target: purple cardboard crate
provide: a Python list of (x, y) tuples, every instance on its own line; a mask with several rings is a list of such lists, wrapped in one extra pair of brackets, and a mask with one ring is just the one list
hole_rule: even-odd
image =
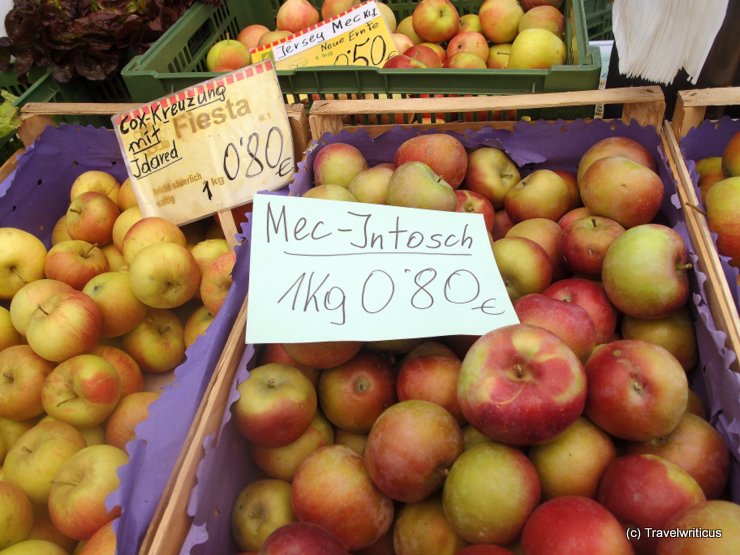
[[(681, 234), (689, 248), (691, 261), (696, 264), (697, 258), (691, 245), (679, 206), (676, 189), (655, 129), (598, 120), (594, 121), (520, 123), (514, 131), (487, 129), (455, 135), (469, 148), (486, 145), (504, 149), (527, 174), (539, 167), (558, 168), (574, 172), (581, 156), (590, 145), (603, 138), (620, 135), (634, 139), (649, 149), (655, 156), (666, 191), (661, 214), (662, 222), (674, 228)], [(259, 346), (248, 345), (242, 358), (223, 413), (220, 431), (204, 441), (205, 453), (197, 471), (197, 483), (191, 495), (188, 510), (193, 522), (181, 552), (194, 554), (234, 553), (238, 551), (231, 534), (230, 521), (233, 502), (243, 487), (264, 476), (251, 460), (246, 443), (232, 422), (230, 409), (238, 396), (236, 385), (246, 379), (259, 351)], [(740, 381), (728, 368), (733, 356), (723, 348), (723, 334), (717, 330), (705, 300), (704, 287), (706, 275), (692, 271), (690, 308), (695, 319), (700, 353), (700, 363), (691, 376), (692, 388), (705, 398), (711, 421), (726, 439), (733, 457), (730, 496), (735, 501), (740, 500), (740, 404)], [(376, 138), (371, 138), (363, 131), (325, 136), (310, 146), (288, 191), (297, 196), (312, 186), (311, 163), (320, 146), (336, 142), (348, 142), (359, 148), (366, 155), (369, 164), (392, 161), (394, 152), (403, 141), (420, 132), (396, 128)], [(245, 235), (250, 236), (248, 223), (244, 228)]]
[[(163, 491), (172, 472), (194, 416), (246, 293), (249, 260), (247, 249), (238, 248), (232, 287), (221, 310), (205, 334), (199, 337), (186, 351), (186, 360), (174, 370), (174, 380), (164, 388), (161, 397), (150, 406), (148, 419), (137, 426), (137, 437), (126, 446), (130, 462), (120, 470), (121, 486), (106, 499), (108, 507), (120, 505), (123, 511), (115, 526), (118, 542), (118, 554), (129, 555), (137, 553)], [(52, 228), (57, 220), (66, 212), (71, 184), (83, 171), (94, 170), (108, 171), (121, 182), (128, 176), (115, 135), (110, 130), (62, 124), (59, 128), (48, 128), (19, 159), (17, 169), (0, 184), (0, 227), (18, 227), (37, 235), (49, 248)]]

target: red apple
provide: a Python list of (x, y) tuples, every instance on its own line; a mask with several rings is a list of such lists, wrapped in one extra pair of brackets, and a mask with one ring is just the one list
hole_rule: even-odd
[(442, 68), (442, 61), (436, 52), (429, 47), (422, 44), (417, 45), (413, 45), (405, 50), (403, 51), (403, 55), (422, 62), (424, 67), (433, 68)]
[(453, 136), (442, 133), (433, 133), (420, 135), (407, 140), (399, 146), (394, 156), (394, 163), (397, 168), (405, 163), (415, 161), (424, 163), (445, 180), (451, 187), (456, 188), (460, 186), (466, 173), (468, 164), (467, 152), (461, 142)]
[(66, 213), (66, 228), (70, 238), (80, 240), (99, 245), (103, 245), (111, 242), (113, 226), (120, 213), (117, 203), (103, 193), (92, 191), (88, 191), (76, 197), (71, 201)]
[(227, 297), (233, 281), (232, 276), (233, 269), (236, 263), (236, 255), (235, 251), (230, 251), (220, 255), (210, 263), (202, 274), (200, 281), (200, 289), (199, 293), (204, 305), (212, 314), (216, 315), (225, 301)]
[(522, 237), (532, 240), (545, 250), (551, 261), (553, 269), (553, 280), (561, 279), (566, 273), (565, 262), (563, 255), (562, 241), (563, 239), (563, 229), (554, 221), (550, 219), (537, 217), (524, 220), (513, 225), (506, 233), (505, 237)]
[(453, 3), (449, 0), (420, 0), (414, 9), (412, 16), (413, 29), (423, 41), (435, 42), (440, 43), (450, 40), (459, 30), (460, 20), (459, 14)]
[(391, 34), (395, 46), (397, 51), (401, 53), (412, 47), (416, 43), (406, 34), (400, 32), (396, 32)]
[(109, 263), (99, 246), (80, 240), (69, 240), (60, 242), (52, 247), (47, 254), (44, 267), (44, 271), (47, 278), (63, 282), (78, 290), (82, 290), (85, 284), (95, 276), (109, 270)]
[(259, 551), (259, 555), (349, 555), (341, 541), (324, 527), (308, 522), (295, 522), (282, 526), (277, 529), (267, 538)]
[(471, 151), (468, 156), (468, 170), (464, 178), (465, 187), (483, 195), (491, 201), (495, 209), (504, 208), (504, 199), (509, 190), (521, 179), (518, 167), (504, 151), (493, 147), (480, 147)]
[(568, 227), (571, 223), (577, 220), (594, 215), (589, 209), (584, 206), (579, 206), (568, 211), (558, 220), (558, 224), (564, 229)]
[(55, 365), (39, 356), (27, 345), (16, 345), (0, 350), (0, 417), (19, 421), (31, 419), (42, 414), (44, 410), (41, 400), (41, 394), (45, 380)]
[(111, 414), (105, 426), (105, 443), (125, 450), (127, 444), (136, 437), (136, 426), (148, 418), (150, 405), (159, 398), (160, 393), (155, 391), (143, 391), (130, 394), (122, 398)]
[(685, 530), (684, 535), (679, 532), (674, 536), (667, 536), (658, 540), (657, 551), (658, 555), (706, 555), (733, 554), (740, 543), (740, 507), (737, 503), (721, 500), (712, 500), (699, 503), (681, 511), (672, 517), (665, 523), (664, 528), (668, 530)]
[(491, 230), (491, 236), (494, 241), (504, 238), (509, 229), (513, 227), (514, 223), (504, 209), (496, 213), (493, 226)]
[(734, 217), (740, 205), (740, 177), (731, 177), (715, 183), (707, 193), (705, 201), (709, 226), (717, 235), (716, 245), (719, 253), (731, 258), (735, 266), (740, 265), (740, 227)]
[(270, 363), (275, 363), (286, 364), (294, 367), (298, 369), (317, 387), (318, 381), (321, 371), (320, 369), (313, 368), (299, 363), (287, 355), (281, 344), (277, 343), (263, 345), (260, 351), (257, 364), (262, 365)]
[(257, 47), (258, 40), (264, 33), (269, 32), (269, 28), (260, 24), (249, 24), (240, 30), (234, 39), (245, 45), (250, 50)]
[(390, 57), (383, 65), (383, 69), (397, 69), (420, 68), (424, 68), (428, 67), (422, 60), (417, 57), (412, 57), (405, 54), (398, 54)]
[(582, 156), (579, 162), (577, 173), (577, 180), (580, 186), (583, 176), (592, 163), (599, 159), (610, 156), (619, 156), (626, 157), (654, 171), (658, 170), (653, 156), (649, 150), (634, 140), (626, 137), (616, 136), (606, 138), (599, 141), (590, 147)]
[(285, 0), (279, 8), (276, 14), (276, 25), (278, 30), (284, 30), (292, 33), (296, 33), (319, 22), (320, 18), (319, 11), (307, 0)]
[(461, 424), (465, 424), (465, 419), (461, 411), (457, 398), (457, 383), (461, 362), (457, 357), (431, 355), (427, 356), (417, 356), (409, 360), (405, 360), (399, 369), (396, 385), (397, 394), (400, 401), (414, 399), (423, 400), (435, 403), (443, 407)]
[(495, 215), (493, 206), (487, 198), (477, 192), (465, 189), (458, 189), (455, 191), (457, 202), (456, 212), (479, 213), (483, 215), (485, 224), (487, 230), (491, 231), (493, 227)]
[(118, 373), (121, 384), (121, 397), (126, 396), (143, 390), (144, 386), (143, 376), (138, 364), (128, 353), (119, 348), (107, 345), (98, 345), (89, 353), (100, 356), (109, 362)]
[(489, 54), (489, 46), (486, 38), (482, 33), (474, 31), (464, 31), (458, 33), (447, 43), (446, 56), (448, 59), (461, 52), (467, 52), (475, 55), (486, 61)]
[(338, 185), (347, 188), (354, 177), (368, 167), (366, 159), (359, 149), (347, 143), (333, 143), (320, 148), (313, 161), (313, 172), (315, 185), (329, 184)]
[(473, 545), (470, 545), (456, 552), (456, 555), (515, 555), (512, 551), (503, 547), (490, 544), (477, 544)]
[(288, 343), (281, 344), (286, 354), (300, 364), (313, 368), (317, 368), (324, 369), (338, 366), (347, 362), (351, 359), (359, 352), (362, 347), (362, 342), (356, 341), (328, 341), (326, 342)]
[(623, 226), (614, 220), (600, 216), (592, 216), (574, 221), (565, 228), (562, 241), (562, 249), (566, 264), (573, 273), (599, 277), (602, 270), (603, 260), (609, 247), (625, 230)]

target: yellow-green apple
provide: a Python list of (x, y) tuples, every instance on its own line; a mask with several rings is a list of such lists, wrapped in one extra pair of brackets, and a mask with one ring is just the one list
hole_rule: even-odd
[(567, 428), (553, 440), (530, 448), (529, 457), (536, 469), (541, 483), (543, 500), (562, 496), (574, 496), (595, 497), (601, 477), (609, 465), (617, 456), (617, 451), (613, 441), (608, 434), (585, 418), (579, 417)]
[[(411, 39), (414, 44), (418, 44), (425, 42), (417, 33), (414, 28), (413, 23), (413, 16), (409, 15), (401, 20), (398, 24), (396, 30), (396, 34), (402, 34), (406, 36)], [(428, 42), (434, 42), (433, 40)]]
[(521, 543), (524, 552), (530, 555), (571, 555), (575, 545), (580, 552), (604, 555), (633, 555), (633, 549), (619, 521), (609, 510), (591, 498), (579, 496), (564, 496), (546, 501), (533, 511), (522, 530)]
[(387, 24), (388, 28), (391, 33), (395, 33), (397, 26), (397, 19), (395, 14), (392, 9), (385, 3), (376, 0), (376, 5), (378, 10)]
[(117, 539), (114, 527), (114, 523), (116, 518), (101, 527), (89, 538), (80, 543), (80, 547), (79, 552), (75, 555), (107, 555), (116, 553), (117, 545)]
[(233, 281), (232, 277), (232, 273), (236, 260), (236, 253), (233, 251), (229, 251), (220, 255), (208, 265), (203, 273), (199, 283), (200, 288), (199, 293), (204, 306), (212, 313), (216, 315), (225, 301)]
[(686, 413), (688, 412), (706, 420), (707, 418), (707, 412), (705, 404), (701, 397), (694, 391), (690, 389), (689, 394)]
[(50, 361), (59, 362), (88, 351), (98, 342), (102, 327), (102, 316), (99, 308), (93, 299), (80, 291), (72, 289), (55, 294), (38, 305), (29, 319), (26, 330), (26, 338), (29, 345), (37, 354)]
[(519, 23), (524, 13), (524, 11), (517, 0), (485, 0), (478, 11), (478, 14), (482, 33), (494, 44), (507, 43), (511, 43), (517, 35)]
[(229, 251), (231, 249), (225, 239), (220, 238), (216, 239), (205, 239), (193, 245), (190, 249), (191, 253), (198, 264), (202, 274), (210, 263), (220, 255)]
[(643, 224), (627, 230), (614, 241), (605, 255), (602, 267), (602, 281), (607, 295), (616, 308), (628, 315), (640, 318), (658, 318), (676, 311), (688, 301), (689, 295), (688, 272), (689, 267), (687, 249), (680, 235), (669, 227), (659, 224)]
[(685, 372), (678, 361), (665, 349), (657, 345), (640, 340), (616, 340), (597, 348), (586, 364), (586, 371), (588, 378), (588, 391), (585, 413), (592, 421), (609, 433), (620, 438), (635, 441), (645, 441), (666, 435), (676, 427), (686, 409), (688, 393), (688, 385)]
[(96, 170), (90, 170), (84, 172), (78, 176), (72, 184), (70, 190), (70, 201), (85, 192), (92, 191), (103, 193), (117, 203), (120, 187), (120, 183), (108, 172)]
[(317, 405), (317, 393), (312, 383), (300, 370), (284, 364), (272, 363), (252, 369), (247, 379), (237, 386), (239, 397), (232, 409), (237, 429), (252, 443), (269, 447), (281, 447), (293, 442), (306, 432), (316, 413)]
[[(553, 272), (552, 262), (547, 252), (535, 242), (529, 239), (521, 237), (505, 237), (494, 241), (492, 247), (495, 261), (501, 275), (509, 297), (513, 301), (522, 296), (531, 293), (540, 293), (551, 284)], [(500, 219), (497, 214), (496, 220)]]
[(157, 217), (146, 217), (134, 223), (128, 230), (124, 236), (121, 249), (123, 253), (125, 261), (130, 265), (138, 252), (145, 247), (151, 244), (165, 242), (170, 242), (175, 243), (183, 247), (187, 246), (187, 240), (184, 234), (180, 228), (171, 222), (165, 219)]
[(47, 278), (64, 282), (76, 289), (81, 290), (92, 277), (109, 270), (109, 263), (103, 252), (98, 246), (83, 240), (66, 240), (51, 247), (47, 254), (44, 267), (44, 271)]
[(396, 380), (396, 391), (399, 401), (415, 399), (428, 401), (439, 405), (446, 409), (461, 425), (465, 423), (465, 419), (460, 408), (457, 398), (457, 385), (461, 361), (455, 356), (447, 356), (430, 355), (426, 356), (418, 356), (406, 361), (400, 366)]
[(471, 190), (465, 189), (456, 189), (455, 192), (457, 202), (456, 211), (467, 213), (479, 213), (483, 215), (485, 227), (488, 231), (492, 231), (495, 217), (495, 212), (492, 204), (489, 199), (481, 194)]
[(413, 29), (423, 41), (435, 42), (440, 43), (448, 41), (459, 31), (460, 21), (459, 13), (453, 3), (449, 0), (420, 0), (416, 5), (412, 14), (412, 19)]
[(215, 317), (205, 306), (201, 305), (192, 312), (185, 321), (184, 328), (184, 341), (186, 348), (193, 344), (197, 338), (205, 333), (207, 329), (213, 321)]
[(433, 553), (440, 555), (456, 555), (467, 543), (454, 529), (445, 516), (440, 495), (436, 494), (417, 502), (405, 504), (399, 511), (395, 521), (393, 532), (393, 543), (396, 554)]
[(398, 402), (387, 409), (377, 418), (369, 433), (364, 455), (367, 471), (374, 484), (387, 496), (397, 501), (408, 502), (420, 501), (441, 487), (450, 467), (463, 449), (463, 436), (457, 420), (445, 409), (437, 404), (422, 400), (407, 400)]
[(474, 31), (464, 31), (456, 34), (447, 44), (446, 55), (448, 59), (458, 53), (463, 52), (474, 54), (486, 61), (489, 54), (489, 46), (486, 38), (482, 33)]
[(328, 341), (324, 342), (286, 343), (281, 344), (286, 354), (300, 364), (313, 368), (317, 368), (324, 369), (338, 366), (347, 362), (359, 352), (362, 346), (362, 342), (358, 341)]
[(20, 487), (10, 482), (0, 480), (0, 550), (27, 539), (33, 525), (33, 507), (28, 497)]
[(377, 488), (370, 476), (370, 471), (362, 457), (347, 447), (339, 445), (330, 445), (318, 449), (306, 458), (297, 470), (292, 482), (291, 492), (294, 511), (299, 520), (323, 526), (335, 535), (350, 550), (362, 549), (372, 544), (388, 531), (392, 523), (394, 511), (393, 502)]
[(460, 186), (466, 174), (468, 163), (468, 157), (465, 148), (459, 140), (452, 136), (444, 133), (433, 133), (416, 136), (403, 142), (396, 151), (394, 158), (394, 163), (397, 168), (406, 163), (412, 161), (423, 162), (452, 187), (456, 188)]
[(360, 455), (364, 456), (364, 452), (367, 441), (367, 434), (356, 433), (347, 431), (342, 429), (337, 429), (335, 432), (335, 443), (341, 445), (347, 446)]
[(727, 177), (722, 168), (722, 157), (712, 157), (704, 158), (696, 162), (696, 170), (699, 176), (698, 184), (700, 192), (701, 200), (705, 201), (707, 192), (715, 183), (724, 179)]
[(473, 544), (465, 547), (456, 552), (456, 555), (515, 555), (513, 551), (503, 547), (491, 544)]
[(740, 206), (740, 176), (725, 179), (715, 183), (707, 193), (705, 201), (708, 222), (710, 229), (717, 234), (716, 244), (719, 253), (732, 258), (732, 264), (736, 266), (740, 265), (740, 225), (736, 217)]
[(566, 64), (566, 50), (565, 43), (557, 36), (548, 30), (536, 28), (528, 28), (517, 34), (512, 43), (509, 60), (508, 69), (548, 69), (555, 65)]
[(317, 389), (320, 406), (327, 419), (338, 428), (357, 433), (367, 433), (379, 415), (396, 400), (393, 368), (389, 360), (377, 353), (366, 350), (362, 350), (351, 359), (343, 364), (324, 370), (320, 375)]
[(651, 222), (659, 212), (664, 194), (663, 182), (654, 171), (628, 158), (619, 156), (609, 156), (597, 160), (591, 164), (579, 182), (579, 189), (582, 201), (594, 214), (611, 218), (626, 228)]
[(17, 291), (26, 284), (44, 277), (44, 264), (47, 253), (46, 246), (36, 237), (30, 233), (21, 229), (12, 227), (0, 227), (0, 300), (11, 300)]
[(35, 555), (43, 553), (45, 555), (69, 555), (69, 552), (60, 546), (50, 541), (39, 539), (27, 539), (16, 543), (11, 546), (6, 548), (1, 551), (2, 555)]
[(172, 370), (184, 360), (185, 356), (184, 331), (183, 326), (178, 317), (168, 309), (149, 309), (145, 317), (140, 324), (121, 338), (123, 350), (130, 355), (144, 372), (162, 373)]
[(481, 194), (491, 201), (496, 210), (504, 207), (504, 199), (509, 190), (520, 180), (520, 174), (517, 166), (505, 152), (499, 149), (491, 147), (480, 147), (468, 153), (468, 167), (464, 182), (464, 187)]
[[(677, 465), (659, 456), (648, 454), (632, 454), (618, 457), (606, 470), (598, 487), (597, 500), (604, 506), (626, 527), (662, 529), (670, 518), (684, 509), (705, 501), (705, 497), (698, 483), (686, 472)], [(645, 533), (630, 539), (637, 552), (655, 553), (656, 537)]]
[(472, 345), (463, 360), (458, 383), (458, 398), (462, 411), (468, 422), (494, 440), (513, 445), (533, 445), (553, 439), (570, 425), (582, 413), (586, 400), (586, 373), (582, 363), (573, 351), (553, 333), (543, 328), (526, 324), (516, 324), (497, 329), (485, 334)]
[(0, 417), (9, 418), (15, 420), (27, 420), (38, 416), (45, 411), (41, 402), (41, 392), (47, 376), (54, 368), (54, 364), (40, 357), (27, 345), (15, 345), (0, 351)]
[(387, 205), (449, 211), (455, 211), (457, 203), (454, 188), (447, 183), (443, 178), (432, 170), (426, 163), (417, 161), (409, 161), (398, 166), (393, 172), (389, 181), (387, 200)]
[(563, 229), (552, 219), (535, 217), (523, 220), (515, 224), (506, 232), (505, 237), (521, 237), (529, 239), (535, 242), (544, 249), (550, 258), (553, 269), (553, 280), (561, 279), (566, 273), (564, 255), (562, 247)]
[(613, 338), (616, 328), (618, 315), (616, 310), (609, 300), (600, 282), (588, 279), (575, 277), (559, 280), (553, 283), (543, 291), (543, 294), (562, 301), (571, 302), (585, 309), (594, 324), (596, 331), (596, 345), (605, 343)]
[(0, 306), (0, 352), (9, 347), (20, 344), (22, 340), (22, 336), (19, 332), (13, 325), (10, 311), (5, 306)]
[(291, 485), (288, 481), (273, 479), (260, 479), (249, 484), (240, 491), (233, 504), (231, 515), (231, 531), (238, 547), (245, 551), (258, 551), (272, 532), (281, 527), (297, 520), (293, 511), (291, 503)]
[(355, 198), (359, 202), (379, 204), (385, 204), (390, 178), (393, 172), (393, 168), (383, 165), (376, 165), (362, 171), (354, 177), (348, 186), (348, 190)]
[(486, 60), (486, 66), (490, 69), (507, 69), (511, 50), (511, 43), (502, 43), (500, 44), (495, 44), (489, 47), (489, 51)]
[(538, 169), (523, 178), (507, 191), (504, 200), (504, 207), (514, 222), (537, 217), (546, 218), (556, 221), (569, 210), (570, 202), (570, 196), (569, 187), (561, 177), (552, 170), (544, 169)]
[(648, 319), (635, 318), (627, 315), (623, 317), (620, 330), (622, 339), (641, 339), (664, 347), (680, 362), (684, 369), (688, 372), (694, 368), (698, 359), (698, 348), (694, 323), (688, 308), (685, 306), (676, 311), (660, 318)]
[(112, 241), (118, 250), (122, 252), (123, 246), (123, 240), (127, 232), (133, 225), (144, 217), (138, 206), (133, 206), (121, 212), (114, 223), (112, 231)]
[(391, 353), (399, 355), (402, 354), (407, 353), (420, 344), (424, 340), (421, 338), (404, 338), (404, 339), (369, 341), (365, 343), (365, 347), (371, 350), (383, 352), (387, 354)]
[(51, 238), (51, 244), (52, 246), (59, 242), (71, 239), (67, 230), (66, 225), (66, 213), (59, 218), (52, 229)]
[(423, 42), (419, 44), (421, 44), (433, 50), (437, 55), (443, 64), (446, 59), (446, 49), (441, 45), (437, 43)]
[(526, 11), (520, 20), (518, 28), (519, 32), (529, 28), (538, 28), (545, 29), (553, 33), (559, 37), (563, 36), (565, 29), (565, 18), (563, 14), (559, 9), (549, 5), (540, 5), (532, 8)]
[(131, 207), (138, 205), (134, 190), (131, 182), (129, 178), (126, 178), (120, 185), (118, 192), (117, 203), (121, 212), (122, 212)]
[(393, 33), (392, 36), (393, 42), (396, 48), (397, 52), (401, 53), (409, 49), (416, 44), (413, 40), (406, 35), (401, 33)]
[(323, 0), (321, 7), (321, 19), (325, 20), (344, 12), (359, 4), (359, 0)]
[(272, 31), (269, 31), (260, 36), (259, 40), (257, 45), (258, 47), (270, 44), (291, 36), (292, 32), (285, 30), (276, 30)]
[(682, 416), (677, 426), (665, 436), (643, 442), (626, 444), (626, 452), (631, 454), (647, 453), (659, 456), (678, 465), (695, 479), (708, 499), (716, 499), (722, 495), (728, 482), (730, 466), (730, 455), (724, 439), (714, 427), (699, 416), (686, 412)]
[(101, 424), (112, 412), (120, 398), (121, 384), (117, 371), (108, 361), (98, 355), (80, 354), (69, 358), (57, 366), (48, 376), (42, 390), (41, 399), (46, 412), (54, 419), (69, 423), (79, 428), (89, 428)]
[(294, 522), (282, 526), (274, 531), (264, 542), (259, 552), (262, 555), (284, 555), (294, 550), (302, 555), (349, 555), (342, 542), (331, 532), (322, 526), (308, 522)]
[(256, 363), (260, 365), (271, 363), (278, 363), (290, 365), (298, 369), (317, 387), (321, 370), (299, 363), (290, 357), (285, 351), (283, 347), (280, 343), (263, 344)]
[(72, 239), (77, 239), (100, 245), (111, 243), (113, 226), (120, 213), (117, 203), (103, 193), (92, 191), (88, 191), (76, 197), (71, 201), (66, 213), (66, 228), (69, 235)]
[(121, 396), (123, 397), (143, 390), (144, 386), (144, 382), (142, 373), (136, 361), (127, 353), (120, 348), (108, 345), (97, 345), (89, 352), (103, 358), (109, 362), (117, 372), (121, 383)]
[(109, 417), (105, 426), (105, 443), (112, 445), (121, 449), (125, 449), (126, 444), (136, 437), (135, 429), (137, 425), (149, 416), (149, 406), (160, 396), (159, 392), (142, 391), (122, 397)]
[(572, 273), (596, 277), (601, 276), (603, 260), (609, 247), (617, 237), (624, 233), (625, 229), (618, 221), (602, 216), (591, 216), (575, 220), (564, 228), (561, 244), (562, 253), (567, 267)]
[(319, 11), (307, 0), (285, 0), (278, 10), (276, 16), (276, 25), (277, 29), (296, 33), (319, 22), (320, 18)]
[(104, 272), (93, 277), (82, 287), (82, 292), (91, 297), (99, 307), (102, 317), (102, 325), (101, 336), (105, 338), (117, 337), (130, 331), (143, 320), (148, 307), (136, 297), (131, 285), (129, 272), (116, 271), (118, 272)]
[(306, 191), (302, 196), (306, 198), (312, 198), (351, 202), (357, 202), (356, 197), (348, 191), (348, 189), (340, 185), (330, 184), (322, 184), (314, 187)]
[(206, 67), (209, 72), (224, 72), (233, 71), (242, 67), (249, 65), (251, 61), (251, 55), (249, 50), (244, 44), (237, 40), (233, 39), (223, 39), (215, 43), (209, 48), (206, 58)]
[(174, 308), (182, 305), (193, 298), (201, 283), (201, 271), (191, 252), (186, 247), (173, 243), (155, 243), (142, 248), (131, 261), (128, 273), (130, 286), (135, 296), (148, 307), (164, 309)]
[(487, 57), (481, 57), (470, 52), (459, 52), (448, 56), (443, 65), (444, 68), (468, 69), (485, 69)]
[(66, 461), (54, 479), (48, 500), (50, 517), (55, 526), (64, 534), (75, 539), (84, 540), (89, 538), (104, 525), (120, 515), (121, 506), (106, 509), (106, 499), (109, 494), (117, 489), (119, 485), (118, 468), (128, 463), (128, 455), (122, 450), (109, 445), (94, 445), (81, 450)]
[(722, 156), (722, 166), (724, 174), (729, 177), (740, 176), (740, 132), (736, 132), (724, 148)]
[(479, 18), (478, 14), (472, 13), (461, 15), (460, 20), (460, 27), (459, 32), (463, 32), (472, 31), (480, 32), (481, 30), (480, 18)]
[(355, 176), (367, 168), (367, 162), (361, 151), (349, 143), (332, 143), (321, 148), (314, 159), (312, 165), (315, 185), (330, 184), (339, 185), (346, 188)]
[(7, 452), (16, 441), (20, 437), (37, 423), (36, 419), (24, 421), (17, 421), (0, 417), (0, 464), (4, 461)]
[(109, 271), (118, 271), (127, 270), (128, 266), (123, 257), (121, 251), (112, 243), (100, 247), (108, 262), (109, 267)]
[(60, 421), (40, 422), (19, 437), (8, 452), (3, 467), (6, 480), (19, 486), (28, 496), (33, 503), (41, 505), (46, 504), (53, 481), (64, 463), (76, 453), (86, 446), (83, 436), (74, 426)]
[(609, 137), (596, 142), (583, 154), (579, 162), (577, 173), (577, 180), (579, 185), (583, 176), (592, 163), (601, 158), (612, 156), (620, 156), (628, 158), (654, 171), (658, 170), (653, 156), (649, 150), (634, 140), (627, 137), (615, 136), (617, 137)]
[(535, 468), (526, 456), (519, 450), (506, 445), (488, 441), (473, 445), (462, 453), (452, 466), (443, 486), (443, 505), (446, 516), (456, 531), (466, 540), (473, 543), (492, 543), (506, 546), (517, 539), (526, 520), (540, 500), (540, 484)]
[(254, 23), (247, 25), (240, 30), (234, 39), (240, 42), (250, 50), (256, 48), (260, 37), (265, 33), (270, 31), (269, 28), (261, 24)]
[(64, 535), (55, 528), (48, 513), (48, 507), (46, 503), (43, 505), (33, 505), (33, 525), (28, 539), (44, 540), (58, 545), (68, 553), (72, 553), (78, 542), (75, 540)]
[(579, 206), (579, 207), (571, 209), (562, 216), (558, 221), (559, 225), (563, 228), (565, 228), (573, 222), (573, 221), (594, 215), (587, 207), (583, 206)]
[[(676, 534), (668, 534), (657, 540), (657, 553), (661, 555), (733, 555), (740, 543), (740, 506), (736, 503), (724, 500), (709, 500), (692, 506), (681, 511), (666, 521), (664, 528), (668, 530), (677, 530)], [(706, 538), (702, 533), (697, 534), (696, 531), (706, 531)]]
[(254, 461), (267, 477), (291, 481), (296, 471), (307, 457), (320, 447), (333, 444), (334, 440), (334, 432), (332, 426), (319, 410), (315, 415), (309, 426), (302, 436), (290, 444), (280, 447), (273, 448), (250, 444), (250, 453)]
[(402, 52), (402, 54), (425, 64), (421, 67), (438, 68), (442, 67), (442, 62), (436, 52), (427, 46), (421, 44), (417, 45), (413, 45)]

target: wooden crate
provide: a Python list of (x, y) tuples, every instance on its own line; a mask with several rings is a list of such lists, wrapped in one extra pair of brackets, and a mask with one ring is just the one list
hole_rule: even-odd
[[(694, 243), (699, 251), (701, 259), (704, 265), (703, 269), (709, 277), (707, 288), (707, 299), (712, 309), (718, 328), (727, 334), (726, 344), (737, 356), (732, 368), (737, 372), (740, 371), (740, 364), (737, 359), (740, 349), (740, 319), (736, 297), (739, 285), (730, 282), (721, 260), (697, 191), (698, 187), (692, 178), (689, 162), (693, 165), (696, 160), (688, 161), (685, 157), (682, 146), (688, 134), (705, 121), (706, 109), (711, 106), (724, 106), (740, 104), (740, 88), (725, 88), (692, 90), (679, 92), (673, 121), (664, 123), (664, 134), (671, 153), (671, 159), (681, 201), (686, 208), (686, 220)], [(711, 121), (704, 125), (713, 125)]]

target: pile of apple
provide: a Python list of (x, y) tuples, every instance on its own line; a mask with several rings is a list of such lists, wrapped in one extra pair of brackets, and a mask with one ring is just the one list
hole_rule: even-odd
[[(546, 69), (566, 62), (566, 47), (564, 42), (565, 18), (561, 10), (564, 0), (484, 0), (477, 13), (460, 14), (451, 0), (419, 0), (412, 14), (398, 21), (392, 9), (384, 2), (376, 2), (391, 32), (399, 54), (390, 58), (383, 68)], [(308, 0), (286, 0), (279, 8), (276, 17), (276, 29), (272, 30), (262, 24), (251, 24), (242, 29), (236, 38), (220, 40), (208, 52), (206, 62), (209, 71), (230, 71), (250, 64), (252, 49), (280, 40), (362, 3), (362, 0), (324, 0), (320, 11)]]
[[(490, 231), (493, 253), (521, 323), (492, 331), (480, 337), (457, 336), (375, 342), (288, 343), (264, 345), (248, 378), (238, 384), (239, 398), (231, 408), (236, 426), (248, 442), (252, 460), (266, 476), (244, 487), (233, 504), (231, 532), (240, 550), (251, 553), (446, 555), (690, 553), (734, 553), (740, 543), (740, 506), (724, 499), (731, 458), (722, 436), (705, 419), (703, 403), (688, 387), (687, 374), (697, 365), (697, 342), (690, 312), (687, 249), (677, 232), (656, 222), (665, 192), (652, 153), (631, 138), (616, 136), (597, 141), (582, 155), (576, 176), (540, 167), (525, 176), (504, 151), (486, 145), (468, 151), (452, 134), (432, 133), (413, 137), (398, 147), (393, 160), (370, 168), (360, 149), (340, 141), (323, 146), (312, 159), (314, 186), (304, 196), (432, 209), (481, 212)], [(654, 530), (706, 530), (705, 537), (660, 537)]]
[(162, 218), (143, 217), (128, 180), (121, 185), (109, 172), (85, 171), (71, 184), (69, 206), (53, 229), (50, 249), (37, 237), (19, 228), (0, 227), (0, 553), (70, 553), (78, 541), (87, 543), (78, 553), (91, 553), (102, 544), (107, 554), (116, 552), (112, 522), (120, 513), (120, 507), (106, 510), (106, 497), (120, 485), (117, 470), (129, 460), (124, 446), (135, 437), (135, 426), (147, 417), (149, 406), (160, 392), (144, 390), (148, 376), (166, 376), (185, 359), (185, 350), (210, 324), (228, 293), (235, 256), (222, 236), (206, 239), (204, 225), (181, 228)]
[(697, 161), (696, 168), (699, 175), (698, 185), (700, 189), (701, 199), (705, 205), (708, 222), (711, 230), (717, 234), (717, 246), (719, 253), (729, 257), (731, 265), (740, 268), (740, 222), (738, 216), (740, 212), (740, 132), (737, 132), (725, 146), (721, 156), (710, 157)]

